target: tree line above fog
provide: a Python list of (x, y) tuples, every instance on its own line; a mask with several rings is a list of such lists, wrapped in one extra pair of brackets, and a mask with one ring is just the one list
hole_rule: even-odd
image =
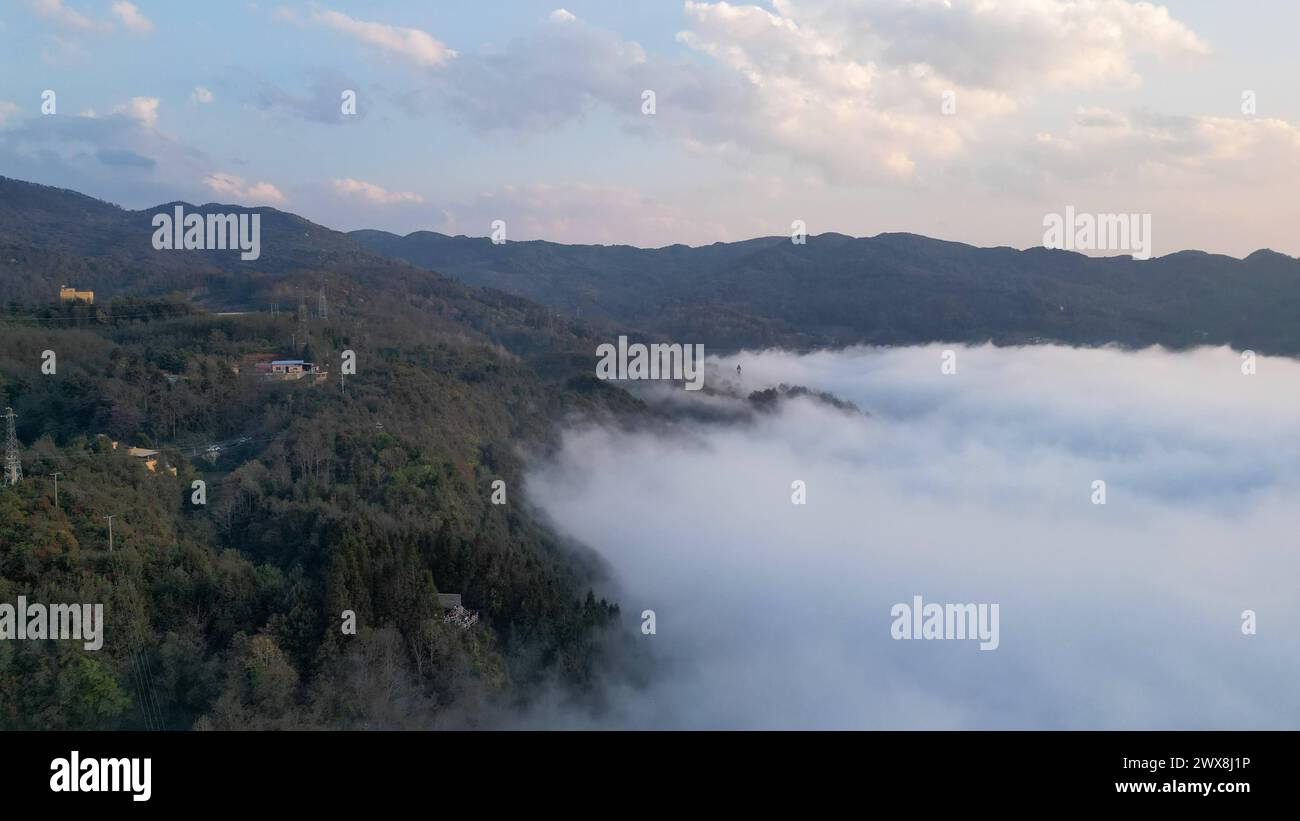
[(418, 232), (403, 237), (379, 231), (354, 231), (350, 235), (367, 248), (464, 281), (517, 294), (588, 322), (613, 324), (721, 349), (774, 346), (802, 349), (863, 343), (896, 345), (939, 341), (1010, 344), (1044, 341), (1090, 346), (1114, 343), (1134, 348), (1158, 344), (1173, 348), (1224, 344), (1275, 354), (1300, 354), (1300, 260), (1264, 249), (1242, 259), (1189, 250), (1141, 262), (1127, 257), (1091, 258), (1077, 253), (1044, 249), (981, 248), (909, 234), (883, 234), (865, 239), (825, 233), (796, 246), (788, 237), (770, 237), (691, 248), (681, 244), (650, 250), (624, 246), (566, 245), (535, 240), (494, 245), (487, 239)]

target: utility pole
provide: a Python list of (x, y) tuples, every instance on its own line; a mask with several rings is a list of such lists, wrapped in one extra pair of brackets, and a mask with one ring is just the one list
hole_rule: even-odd
[(22, 478), (22, 471), (18, 443), (15, 428), (15, 415), (11, 407), (5, 407), (5, 417), (7, 421), (7, 430), (5, 464), (5, 485), (16, 485)]
[(58, 478), (61, 474), (61, 472), (55, 472), (49, 475), (54, 479), (54, 498), (56, 509), (58, 506)]
[(110, 553), (113, 552), (113, 544), (112, 525), (112, 521), (115, 515), (108, 515), (108, 516), (103, 517), (108, 520), (109, 536), (109, 545)]

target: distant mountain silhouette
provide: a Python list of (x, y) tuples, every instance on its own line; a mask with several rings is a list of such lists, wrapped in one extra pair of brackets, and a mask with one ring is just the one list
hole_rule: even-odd
[(772, 345), (807, 347), (862, 343), (901, 344), (934, 341), (1020, 343), (1051, 340), (1072, 344), (1182, 347), (1225, 343), (1269, 353), (1300, 354), (1300, 260), (1263, 249), (1242, 259), (1190, 250), (1142, 262), (1125, 257), (1093, 258), (1071, 252), (1042, 249), (984, 248), (897, 232), (864, 239), (825, 233), (796, 246), (788, 237), (769, 237), (693, 248), (681, 245), (652, 249), (529, 241), (493, 245), (488, 239), (417, 232), (405, 236), (365, 229), (349, 233), (365, 247), (477, 285), (487, 285), (540, 302), (564, 313), (723, 348)]
[(528, 241), (493, 245), (489, 239), (418, 232), (403, 236), (372, 230), (341, 233), (273, 208), (183, 204), (187, 212), (253, 211), (262, 215), (261, 259), (243, 262), (236, 253), (158, 251), (151, 248), (152, 216), (176, 203), (133, 212), (75, 192), (0, 177), (0, 301), (47, 302), (62, 283), (92, 289), (101, 296), (183, 294), (211, 308), (262, 306), (274, 299), (290, 311), (300, 292), (309, 298), (321, 281), (337, 281), (356, 300), (436, 301), (440, 315), (503, 332), (522, 323), (541, 329), (578, 319), (603, 334), (615, 328), (719, 349), (989, 341), (1007, 345), (1053, 340), (1070, 344), (1180, 347), (1226, 344), (1272, 354), (1300, 354), (1300, 260), (1265, 249), (1241, 259), (1189, 250), (1142, 262), (1126, 257), (1092, 258), (1071, 252), (1041, 249), (983, 248), (896, 232), (863, 239), (824, 233), (796, 246), (785, 236), (693, 247), (675, 245), (654, 249)]

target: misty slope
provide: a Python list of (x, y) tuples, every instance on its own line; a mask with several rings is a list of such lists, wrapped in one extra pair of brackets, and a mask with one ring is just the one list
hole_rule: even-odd
[(1300, 354), (1300, 260), (1261, 250), (1243, 260), (1189, 250), (1144, 262), (1125, 257), (1093, 258), (1070, 252), (1041, 249), (981, 248), (902, 233), (857, 239), (833, 233), (810, 237), (803, 246), (777, 236), (695, 248), (678, 245), (655, 249), (513, 241), (497, 247), (484, 239), (419, 232), (402, 237), (378, 231), (357, 231), (349, 234), (366, 247), (474, 284), (489, 285), (557, 308), (720, 348), (841, 345), (860, 342), (890, 344), (950, 341), (1017, 343), (1044, 338), (1074, 344), (1168, 345), (1227, 344), (1273, 353)]

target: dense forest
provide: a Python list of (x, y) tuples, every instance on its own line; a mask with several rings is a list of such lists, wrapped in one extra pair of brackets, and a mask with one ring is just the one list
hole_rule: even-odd
[(488, 239), (417, 232), (403, 237), (380, 231), (357, 231), (349, 234), (366, 247), (477, 285), (493, 287), (535, 300), (571, 317), (629, 327), (717, 350), (776, 346), (797, 349), (867, 344), (897, 345), (936, 342), (1023, 344), (1048, 341), (1088, 346), (1116, 343), (1128, 347), (1222, 345), (1272, 354), (1300, 355), (1300, 260), (1265, 249), (1241, 259), (1189, 250), (1143, 261), (1124, 256), (1095, 258), (1064, 250), (981, 248), (909, 234), (883, 234), (865, 239), (830, 233), (807, 237), (802, 245), (778, 236), (697, 247), (677, 245), (654, 249), (529, 241), (493, 245)]
[[(462, 285), (368, 253), (341, 235), (311, 225), (320, 242), (304, 255), (299, 218), (274, 212), (263, 225), (264, 259), (234, 266), (203, 252), (154, 252), (146, 217), (69, 192), (0, 179), (0, 299), (0, 404), (14, 408), (24, 479), (0, 490), (0, 602), (103, 602), (108, 625), (103, 649), (87, 652), (78, 642), (0, 641), (0, 729), (361, 728), (471, 726), (554, 682), (581, 700), (618, 655), (623, 626), (617, 605), (600, 596), (602, 567), (582, 546), (563, 543), (529, 511), (519, 487), (529, 453), (545, 451), (563, 418), (639, 414), (640, 403), (580, 368), (596, 345), (584, 328), (517, 297)], [(326, 378), (270, 379), (256, 365), (274, 358), (313, 361)], [(480, 620), (469, 628), (446, 618), (438, 593), (457, 593)], [(96, 291), (94, 304), (58, 302), (58, 286), (65, 283)], [(340, 374), (345, 350), (355, 353), (356, 374)], [(343, 631), (343, 611), (356, 614), (356, 635)], [(506, 504), (491, 500), (496, 480), (505, 482)], [(195, 504), (195, 481), (206, 483), (203, 504)]]

